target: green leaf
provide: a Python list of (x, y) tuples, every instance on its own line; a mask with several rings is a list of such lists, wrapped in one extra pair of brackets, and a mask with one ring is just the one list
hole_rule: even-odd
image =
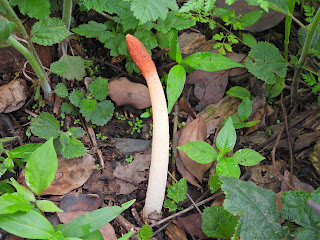
[(285, 60), (278, 49), (274, 45), (267, 42), (259, 42), (253, 46), (249, 54), (245, 64), (250, 73), (269, 84), (276, 83), (277, 77), (285, 78), (287, 71), (287, 64)]
[(248, 45), (248, 46), (252, 48), (252, 46), (253, 48), (256, 43), (257, 45), (257, 42), (255, 38), (250, 34), (248, 34), (242, 33), (242, 39), (244, 43)]
[(252, 109), (252, 105), (251, 100), (247, 97), (248, 98), (244, 98), (242, 102), (240, 104), (238, 108), (238, 114), (241, 121), (243, 121), (247, 120), (247, 118), (251, 115)]
[(216, 143), (217, 148), (224, 154), (231, 151), (234, 147), (236, 142), (236, 133), (231, 118), (228, 118), (227, 122), (226, 123), (223, 128), (222, 128), (218, 134), (217, 138)]
[(158, 31), (164, 33), (166, 33), (172, 29), (181, 30), (189, 28), (195, 25), (197, 21), (193, 20), (184, 18), (181, 16), (176, 14), (178, 13), (174, 11), (170, 11), (168, 14), (168, 15), (164, 20), (160, 19), (156, 22), (158, 23), (154, 25), (154, 28)]
[(148, 224), (147, 222), (141, 229), (138, 234), (138, 239), (141, 240), (147, 240), (151, 239), (153, 233), (152, 229)]
[(234, 97), (240, 98), (240, 99), (244, 100), (246, 98), (250, 98), (251, 96), (250, 91), (245, 88), (237, 86), (230, 88), (226, 93)]
[(27, 161), (30, 156), (36, 149), (42, 145), (42, 143), (29, 143), (16, 148), (7, 152), (8, 156), (9, 156), (12, 158), (20, 158), (26, 161)]
[(0, 182), (0, 195), (7, 193), (11, 193), (15, 192), (14, 188), (10, 185), (8, 184), (9, 182), (7, 179)]
[(51, 138), (32, 153), (26, 165), (25, 178), (26, 183), (30, 189), (38, 195), (40, 195), (42, 191), (48, 187), (51, 183), (54, 180), (58, 164), (57, 157), (53, 144), (53, 138)]
[(112, 102), (108, 100), (101, 101), (103, 102), (98, 103), (97, 107), (94, 111), (91, 116), (91, 122), (96, 125), (101, 126), (105, 125), (111, 118), (113, 114), (114, 110), (114, 106)]
[(98, 229), (115, 218), (134, 203), (135, 200), (131, 200), (120, 207), (119, 206), (105, 207), (91, 212), (85, 215), (82, 215), (67, 224), (62, 226), (60, 230), (64, 237), (81, 237), (90, 233)]
[(178, 146), (177, 149), (184, 151), (191, 159), (199, 163), (205, 164), (210, 163), (216, 160), (217, 158), (217, 153), (212, 146), (205, 142), (201, 141), (192, 141), (180, 146)]
[(185, 82), (186, 78), (186, 73), (184, 68), (180, 65), (174, 65), (176, 66), (172, 67), (168, 75), (167, 82), (167, 90), (166, 88), (168, 103), (168, 113), (170, 113), (175, 103), (180, 96), (184, 87)]
[(170, 52), (168, 54), (171, 58), (179, 63), (182, 61), (182, 55), (181, 57), (180, 47), (178, 41), (178, 31), (175, 29), (173, 29), (166, 33), (160, 32), (157, 35), (158, 40), (161, 48), (165, 48), (169, 47), (170, 48)]
[(27, 14), (30, 18), (44, 19), (48, 17), (50, 13), (50, 1), (48, 0), (9, 0), (11, 5), (14, 6), (18, 5), (20, 11), (23, 15)]
[(73, 113), (75, 112), (75, 108), (69, 103), (67, 102), (63, 102), (60, 108), (61, 113)]
[(196, 69), (201, 70), (212, 72), (238, 67), (244, 67), (243, 65), (229, 58), (222, 56), (219, 54), (207, 52), (198, 52), (189, 56), (182, 60), (182, 63), (186, 64)]
[(236, 163), (240, 164), (244, 166), (252, 166), (257, 164), (261, 162), (261, 161), (266, 158), (262, 156), (257, 152), (251, 149), (241, 149), (234, 153), (234, 154), (232, 157)]
[(95, 79), (91, 84), (90, 82), (89, 89), (90, 93), (92, 94), (94, 98), (100, 101), (104, 100), (108, 95), (108, 90), (109, 92), (108, 85), (108, 80), (104, 78), (98, 77), (100, 78)]
[(60, 76), (69, 80), (73, 80), (75, 79), (81, 81), (86, 75), (84, 60), (79, 56), (75, 56), (63, 55), (58, 61), (58, 62), (62, 62), (64, 65), (68, 66), (68, 71), (62, 74), (60, 74)]
[(257, 11), (253, 11), (249, 12), (243, 16), (241, 20), (241, 24), (246, 27), (249, 26), (250, 26), (257, 22), (262, 16), (265, 12), (262, 10), (255, 10)]
[(101, 32), (103, 32), (110, 29), (108, 25), (106, 24), (100, 23), (93, 21), (89, 21), (88, 24), (82, 24), (77, 27), (72, 29), (73, 32), (82, 36), (84, 36), (87, 38), (92, 38), (97, 37), (101, 35)]
[(121, 237), (117, 239), (120, 240), (128, 240), (131, 236), (133, 233), (133, 231), (131, 231)]
[(67, 29), (64, 23), (61, 19), (57, 18), (46, 18), (45, 20), (41, 20), (33, 25), (33, 27), (31, 31), (32, 36), (31, 41), (44, 46), (51, 46), (54, 44), (59, 43), (71, 34)]
[(60, 137), (59, 139), (61, 146), (60, 152), (64, 158), (69, 159), (79, 157), (86, 155), (87, 152), (82, 142), (74, 138), (69, 137), (65, 132), (62, 132)]
[(39, 114), (39, 116), (32, 118), (30, 124), (30, 128), (32, 132), (34, 135), (47, 140), (51, 138), (51, 137), (55, 138), (59, 136), (58, 135), (60, 131), (60, 125), (58, 121), (51, 114), (44, 112)]
[(136, 0), (132, 2), (131, 6), (131, 10), (132, 10), (135, 17), (139, 20), (140, 20), (140, 24), (144, 24), (148, 21), (156, 21), (159, 17), (163, 19), (167, 18), (167, 14), (169, 9), (177, 11), (178, 10), (178, 6), (175, 0), (149, 1), (151, 0)]
[[(103, 236), (99, 230), (97, 230), (93, 232), (81, 237), (82, 238), (76, 238), (80, 240), (82, 240), (80, 239), (85, 240), (104, 240)], [(70, 238), (65, 238), (68, 239)]]
[(223, 208), (219, 206), (211, 206), (213, 207), (208, 207), (204, 209), (202, 216), (202, 229), (206, 236), (211, 237), (219, 238), (230, 239), (231, 235), (235, 232), (235, 228), (236, 226), (238, 221), (236, 216), (227, 211)]
[(32, 239), (47, 239), (51, 236), (55, 236), (55, 232), (50, 222), (38, 211), (34, 209), (29, 210), (31, 211), (25, 213), (21, 212), (17, 212), (12, 214), (0, 215), (0, 228), (10, 233), (23, 238)]
[(84, 94), (81, 90), (75, 89), (70, 93), (69, 98), (70, 102), (75, 106), (79, 108), (82, 101), (84, 98)]
[(28, 199), (27, 199), (22, 195), (18, 193), (7, 193), (0, 196), (0, 215), (5, 214), (11, 214), (19, 211), (23, 212), (27, 212), (34, 207), (33, 204), (30, 203)]
[(172, 186), (168, 186), (167, 193), (167, 197), (171, 198), (173, 200), (177, 203), (186, 199), (187, 187), (187, 183), (185, 178), (181, 178), (180, 180), (173, 185)]
[(9, 38), (11, 31), (10, 27), (9, 23), (10, 24), (9, 20), (1, 16), (0, 17), (0, 44), (3, 41), (7, 40)]
[[(151, 55), (151, 49), (156, 48), (158, 45), (158, 43), (154, 35), (151, 34), (151, 31), (143, 30), (139, 30), (134, 33), (134, 36), (140, 40), (146, 48)], [(127, 49), (127, 46), (124, 47)]]
[(56, 206), (53, 202), (46, 200), (37, 200), (36, 203), (37, 207), (43, 212), (63, 212), (63, 210), (62, 210)]
[(163, 203), (164, 208), (168, 208), (169, 212), (172, 212), (177, 210), (178, 209), (177, 204), (173, 201), (172, 201), (169, 199), (165, 199), (164, 204)]
[(60, 61), (56, 61), (56, 62), (51, 63), (50, 67), (50, 71), (56, 74), (60, 75), (64, 74), (68, 71), (69, 67), (64, 62)]
[(104, 46), (112, 51), (109, 52), (111, 56), (118, 56), (121, 54), (128, 56), (129, 56), (129, 53), (127, 48), (126, 45), (125, 35), (120, 33), (117, 34), (113, 33), (113, 36), (110, 38), (106, 39), (106, 41), (99, 40), (106, 44)]
[(81, 138), (85, 133), (85, 131), (80, 127), (73, 127), (69, 129), (70, 133), (72, 133), (71, 137), (76, 138)]
[(219, 175), (216, 174), (214, 175), (210, 178), (210, 190), (211, 194), (212, 194), (216, 191), (221, 188), (222, 183), (220, 179), (219, 180)]
[(58, 83), (56, 86), (55, 92), (59, 97), (64, 98), (68, 96), (68, 91), (66, 87), (63, 83)]
[(265, 89), (265, 95), (270, 98), (274, 98), (280, 95), (285, 87), (285, 78), (281, 78), (277, 77), (277, 80), (275, 84), (266, 84)]
[(80, 113), (85, 117), (86, 121), (89, 121), (92, 115), (92, 114), (97, 107), (97, 101), (93, 99), (94, 100), (91, 100), (86, 98), (82, 100), (80, 106)]
[(32, 192), (23, 186), (18, 183), (15, 179), (11, 177), (10, 179), (12, 187), (13, 185), (17, 191), (17, 193), (18, 193), (22, 196), (29, 201), (33, 202), (37, 201), (36, 200)]
[(204, 0), (188, 0), (190, 1), (186, 1), (183, 6), (179, 9), (179, 12), (186, 13), (184, 12), (188, 12), (192, 10), (193, 11), (195, 11), (203, 9), (204, 5)]
[(217, 162), (216, 169), (216, 174), (220, 176), (228, 176), (238, 178), (240, 177), (241, 172), (240, 168), (236, 162), (230, 157), (223, 157)]
[(224, 208), (235, 215), (239, 215), (240, 218), (237, 231), (239, 230), (241, 239), (257, 239), (261, 240), (280, 239), (284, 239), (288, 232), (288, 227), (281, 227), (279, 220), (279, 213), (276, 202), (276, 194), (266, 189), (261, 188), (250, 182), (245, 182), (233, 177), (220, 177), (223, 183), (222, 188), (226, 195), (226, 199), (224, 202)]

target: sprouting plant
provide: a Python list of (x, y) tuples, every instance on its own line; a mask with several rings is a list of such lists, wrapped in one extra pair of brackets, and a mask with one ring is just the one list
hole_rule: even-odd
[(169, 209), (170, 212), (178, 210), (177, 203), (184, 200), (188, 197), (186, 196), (187, 190), (187, 183), (185, 178), (182, 178), (173, 185), (169, 186), (168, 185), (167, 193), (167, 197), (164, 202), (164, 207)]
[(306, 4), (303, 5), (304, 15), (306, 16), (305, 21), (309, 22), (310, 24), (313, 20), (315, 15), (314, 16), (315, 12), (315, 8), (313, 6), (309, 6)]
[(121, 115), (117, 112), (115, 112), (115, 118), (119, 120), (124, 121), (126, 120), (125, 116)]
[(218, 48), (218, 52), (223, 55), (225, 55), (227, 51), (230, 52), (232, 52), (232, 45), (239, 43), (239, 41), (236, 36), (232, 34), (224, 35), (223, 31), (222, 33), (221, 31), (220, 34), (215, 34), (213, 37), (214, 40), (221, 41), (219, 42), (214, 44), (213, 48), (215, 49)]
[(149, 124), (149, 135), (152, 136), (153, 124)]
[(140, 115), (141, 118), (149, 118), (152, 114), (152, 108), (147, 108), (145, 112)]
[(128, 163), (131, 163), (133, 160), (133, 155), (130, 155), (129, 157), (124, 160)]
[(182, 122), (182, 123), (178, 125), (180, 129), (181, 128), (184, 127), (186, 124), (186, 122)]
[(148, 224), (147, 222), (141, 229), (138, 234), (138, 239), (141, 240), (147, 240), (151, 239), (153, 233), (152, 229)]
[(75, 119), (74, 124), (77, 125), (75, 124), (80, 124), (81, 123), (80, 119)]
[(137, 117), (134, 122), (130, 121), (128, 121), (128, 124), (133, 127), (131, 133), (130, 132), (131, 136), (134, 132), (140, 133), (143, 127), (143, 121), (141, 120)]
[(100, 133), (99, 133), (95, 135), (97, 136), (96, 137), (99, 141), (99, 139), (104, 140), (105, 140), (109, 137), (104, 136)]

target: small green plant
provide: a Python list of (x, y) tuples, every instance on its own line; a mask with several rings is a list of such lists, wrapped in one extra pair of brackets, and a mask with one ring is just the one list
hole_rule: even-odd
[(131, 133), (130, 132), (131, 136), (134, 132), (140, 133), (143, 127), (143, 121), (141, 120), (137, 117), (135, 121), (134, 122), (130, 121), (128, 121), (128, 124), (133, 127)]
[(115, 118), (119, 120), (124, 121), (126, 120), (125, 116), (121, 115), (117, 112), (115, 112)]
[(152, 108), (147, 108), (145, 112), (140, 115), (141, 118), (150, 118), (148, 117), (152, 116)]
[(149, 124), (149, 135), (152, 136), (153, 132), (153, 124)]
[(167, 193), (167, 197), (164, 202), (164, 207), (169, 209), (170, 212), (178, 210), (177, 203), (184, 200), (188, 197), (186, 196), (187, 190), (187, 183), (185, 178), (181, 178), (181, 179), (171, 186), (168, 186)]
[(129, 157), (124, 160), (128, 163), (131, 163), (133, 160), (133, 155), (130, 155)]
[(109, 137), (104, 136), (100, 133), (99, 133), (95, 135), (97, 136), (96, 137), (99, 141), (99, 139), (104, 140), (105, 140)]
[(148, 224), (147, 222), (141, 229), (138, 234), (138, 239), (141, 240), (147, 240), (151, 239), (153, 233), (152, 229)]

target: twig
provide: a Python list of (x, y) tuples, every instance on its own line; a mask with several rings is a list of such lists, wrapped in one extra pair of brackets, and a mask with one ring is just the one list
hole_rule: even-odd
[(154, 237), (166, 228), (172, 223), (170, 222), (167, 223), (155, 231), (152, 235), (152, 237)]
[(33, 117), (37, 117), (38, 115), (27, 109), (23, 110), (28, 114), (32, 116)]
[(132, 185), (138, 188), (140, 188), (144, 190), (147, 190), (147, 188), (143, 185), (138, 184), (132, 181), (118, 177), (114, 176), (110, 177), (101, 177), (98, 179), (103, 181), (107, 180), (109, 181), (114, 180), (118, 180)]

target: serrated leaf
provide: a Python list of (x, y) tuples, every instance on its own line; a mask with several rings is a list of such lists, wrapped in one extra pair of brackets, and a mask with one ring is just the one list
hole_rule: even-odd
[(60, 152), (64, 158), (65, 158), (69, 159), (83, 156), (87, 153), (85, 148), (82, 142), (74, 138), (70, 138), (65, 132), (63, 132), (60, 137), (59, 139), (61, 146)]
[(108, 12), (109, 8), (107, 7), (109, 3), (109, 1), (101, 0), (86, 0), (82, 2), (87, 9), (91, 10), (93, 7), (97, 12), (101, 12), (100, 13), (104, 11)]
[(242, 100), (246, 98), (250, 98), (251, 97), (251, 93), (245, 88), (237, 86), (230, 88), (226, 93), (232, 96), (242, 99)]
[(56, 62), (51, 63), (50, 67), (50, 71), (56, 74), (61, 75), (67, 72), (69, 68), (68, 69), (68, 65), (67, 65), (63, 62), (56, 61)]
[(62, 210), (56, 206), (53, 202), (46, 200), (37, 200), (36, 203), (37, 207), (43, 212), (63, 212), (63, 210)]
[(94, 100), (91, 100), (86, 98), (82, 100), (80, 104), (80, 113), (85, 117), (86, 121), (90, 121), (92, 114), (95, 110), (97, 107), (97, 101), (93, 99)]
[(24, 197), (24, 196), (18, 193), (7, 193), (0, 196), (0, 215), (5, 214), (11, 214), (19, 211), (23, 212), (27, 212), (34, 207), (33, 204), (31, 204), (29, 200)]
[(240, 168), (236, 162), (230, 157), (223, 157), (217, 162), (216, 169), (216, 174), (220, 176), (228, 176), (238, 178), (240, 177), (241, 172)]
[(48, 17), (50, 13), (50, 1), (48, 0), (9, 0), (11, 5), (14, 6), (18, 5), (20, 12), (25, 15), (26, 14), (31, 18), (44, 19)]
[(241, 121), (243, 121), (247, 120), (247, 118), (251, 115), (252, 109), (252, 105), (251, 100), (247, 97), (245, 98), (244, 98), (242, 102), (240, 104), (238, 108), (238, 114)]
[(257, 152), (251, 149), (241, 149), (239, 150), (233, 154), (232, 158), (233, 158), (235, 162), (244, 166), (252, 166), (257, 164), (261, 162), (261, 161), (266, 158), (262, 156)]
[(202, 229), (206, 236), (211, 237), (219, 238), (230, 239), (231, 235), (235, 232), (235, 228), (236, 226), (238, 221), (236, 216), (227, 211), (223, 208), (219, 206), (211, 206), (213, 207), (208, 207), (204, 209), (202, 216)]
[(108, 85), (108, 80), (104, 78), (98, 77), (100, 78), (95, 79), (91, 84), (90, 82), (89, 89), (90, 93), (92, 94), (94, 98), (100, 101), (104, 100), (108, 95), (108, 90), (109, 92)]
[(185, 82), (186, 78), (186, 72), (184, 68), (180, 65), (178, 64), (171, 68), (168, 75), (167, 82), (167, 87), (166, 91), (168, 102), (168, 113), (170, 113), (175, 103), (180, 96), (184, 87)]
[(64, 23), (61, 19), (57, 18), (46, 18), (45, 20), (41, 20), (33, 25), (33, 27), (31, 31), (32, 36), (31, 41), (44, 46), (51, 46), (54, 44), (59, 43), (71, 34), (67, 29)]
[(102, 32), (103, 32), (109, 29), (109, 26), (105, 24), (96, 22), (94, 21), (90, 21), (86, 24), (82, 24), (77, 27), (72, 29), (73, 32), (82, 36), (84, 36), (87, 38), (92, 38), (100, 36)]
[(181, 30), (189, 28), (195, 25), (196, 23), (196, 21), (194, 20), (186, 19), (181, 16), (177, 15), (177, 12), (173, 11), (170, 11), (167, 16), (164, 20), (160, 19), (157, 22), (154, 26), (155, 29), (163, 33), (167, 33), (168, 31), (172, 29)]
[(56, 85), (55, 92), (59, 97), (64, 98), (68, 96), (68, 91), (66, 86), (62, 83), (59, 83)]
[(179, 9), (179, 12), (183, 12), (181, 13), (192, 11), (190, 10), (196, 11), (202, 9), (204, 6), (204, 0), (190, 0), (186, 2), (185, 2), (183, 6)]
[[(135, 32), (134, 36), (140, 40), (146, 48), (147, 49), (149, 53), (151, 53), (151, 49), (156, 48), (158, 45), (158, 43), (154, 35), (151, 34), (151, 31), (144, 30), (140, 30)], [(127, 49), (127, 46), (126, 47)]]
[(185, 178), (181, 178), (180, 180), (173, 185), (169, 186), (168, 185), (167, 193), (167, 197), (171, 198), (174, 202), (178, 203), (181, 201), (185, 200), (188, 197), (186, 196), (187, 190), (187, 183)]
[(147, 222), (141, 229), (138, 234), (138, 236), (139, 240), (149, 240), (152, 236), (153, 232), (151, 227), (150, 227)]
[(234, 147), (236, 142), (236, 133), (231, 118), (228, 118), (227, 122), (226, 123), (223, 128), (222, 128), (218, 134), (217, 138), (216, 143), (217, 148), (224, 154), (231, 151)]
[(114, 110), (114, 106), (112, 102), (108, 100), (105, 100), (99, 103), (98, 103), (97, 107), (94, 111), (91, 117), (91, 122), (96, 125), (101, 126), (105, 125), (111, 118), (113, 114)]
[[(113, 33), (113, 36), (105, 42), (103, 41), (101, 42), (105, 43), (105, 47), (111, 50), (110, 53), (111, 56), (118, 56), (121, 54), (128, 56), (129, 55), (129, 51), (127, 49), (126, 44), (125, 35), (120, 33), (116, 34)], [(124, 46), (126, 47), (123, 47)]]
[(168, 208), (169, 210), (169, 212), (176, 211), (178, 209), (177, 204), (173, 201), (172, 201), (169, 199), (165, 199), (164, 204), (163, 203), (164, 208)]
[(280, 239), (284, 239), (288, 232), (288, 227), (281, 227), (279, 220), (279, 213), (276, 202), (276, 194), (266, 189), (261, 188), (250, 182), (245, 182), (233, 177), (220, 177), (223, 183), (222, 188), (226, 195), (226, 199), (224, 202), (224, 208), (235, 215), (239, 215), (240, 218), (238, 228), (241, 239), (257, 239), (261, 240)]
[(74, 108), (71, 104), (67, 102), (63, 102), (60, 108), (61, 113), (73, 113), (75, 109)]
[(30, 189), (38, 195), (40, 195), (42, 191), (48, 187), (51, 183), (54, 180), (58, 164), (57, 156), (53, 144), (53, 138), (51, 138), (32, 153), (26, 165), (25, 178), (26, 183)]
[(58, 136), (60, 130), (60, 126), (58, 121), (50, 114), (46, 112), (42, 113), (37, 117), (32, 118), (30, 124), (30, 128), (32, 132), (34, 135), (48, 140), (52, 137), (55, 138)]
[(151, 0), (136, 0), (132, 2), (131, 6), (131, 10), (132, 10), (135, 17), (140, 20), (140, 24), (144, 24), (148, 21), (156, 21), (159, 17), (163, 19), (165, 19), (167, 15), (169, 9), (177, 11), (178, 10), (178, 6), (175, 0), (149, 1)]
[(267, 42), (259, 42), (254, 45), (250, 51), (247, 59), (245, 64), (250, 73), (269, 84), (275, 83), (277, 79), (276, 76), (283, 78), (286, 76), (287, 70), (287, 64), (285, 60), (278, 49), (274, 45)]
[(70, 93), (69, 98), (70, 102), (75, 106), (79, 108), (82, 101), (84, 98), (84, 94), (81, 90), (75, 89)]
[(205, 142), (199, 141), (192, 141), (180, 146), (178, 146), (177, 149), (184, 151), (191, 159), (199, 163), (206, 164), (215, 161), (217, 158), (217, 153), (212, 146)]
[(85, 131), (80, 127), (73, 127), (68, 130), (72, 133), (71, 137), (76, 138), (81, 138), (85, 133)]
[(222, 56), (219, 54), (207, 52), (198, 52), (189, 56), (182, 60), (182, 63), (186, 64), (190, 66), (195, 69), (207, 71), (211, 72), (228, 69), (238, 67), (244, 68), (242, 67), (245, 67), (241, 64), (229, 58)]
[(71, 80), (75, 79), (80, 81), (81, 80), (86, 76), (85, 65), (84, 60), (79, 56), (74, 56), (64, 55), (57, 61), (60, 62), (61, 62), (67, 66), (68, 66), (68, 71), (62, 74), (60, 74), (60, 76), (69, 80)]

